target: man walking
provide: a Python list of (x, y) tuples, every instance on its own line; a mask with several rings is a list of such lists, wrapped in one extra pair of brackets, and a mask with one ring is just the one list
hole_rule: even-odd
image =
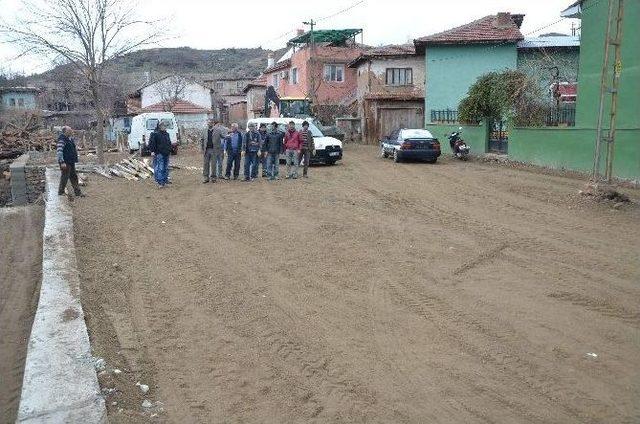
[(222, 177), (222, 163), (224, 155), (223, 144), (223, 138), (225, 135), (225, 129), (220, 125), (218, 121), (209, 120), (208, 125), (201, 139), (201, 148), (204, 154), (203, 173), (203, 183), (208, 183), (209, 181), (216, 182), (218, 177)]
[(270, 181), (278, 178), (279, 170), (279, 156), (283, 147), (284, 134), (278, 130), (278, 124), (274, 121), (271, 125), (270, 131), (266, 135), (264, 147), (266, 154), (267, 173)]
[(60, 135), (57, 141), (56, 153), (61, 172), (61, 177), (58, 192), (59, 195), (64, 195), (67, 182), (70, 180), (76, 197), (84, 197), (79, 187), (78, 177), (76, 171), (76, 164), (78, 161), (78, 154), (75, 142), (71, 136), (72, 134), (72, 129), (68, 126), (64, 126)]
[[(260, 138), (260, 153), (258, 157), (259, 165), (262, 169), (262, 177), (265, 178), (267, 177), (266, 162), (267, 155), (265, 151), (264, 146), (266, 141), (267, 131), (267, 126), (265, 122), (260, 123), (258, 131)], [(258, 167), (256, 167), (256, 173), (253, 178), (257, 177)]]
[(244, 181), (252, 181), (257, 175), (258, 159), (258, 155), (261, 145), (260, 135), (256, 128), (254, 123), (249, 123), (249, 130), (244, 137)]
[(154, 159), (154, 178), (160, 188), (164, 188), (168, 182), (169, 172), (169, 157), (171, 150), (171, 143), (169, 135), (166, 130), (164, 122), (160, 121), (152, 134), (150, 135), (149, 148)]
[(298, 175), (298, 168), (301, 145), (300, 133), (295, 128), (295, 123), (290, 120), (287, 131), (284, 137), (285, 152), (287, 179), (296, 179)]
[(227, 161), (226, 168), (225, 179), (230, 179), (232, 167), (233, 167), (233, 179), (237, 180), (239, 175), (243, 138), (242, 133), (239, 131), (237, 122), (231, 125), (231, 132), (225, 137), (226, 143)]
[(302, 129), (300, 133), (301, 144), (300, 157), (298, 160), (303, 159), (304, 163), (303, 168), (303, 177), (308, 179), (308, 167), (310, 162), (310, 158), (313, 153), (315, 156), (315, 146), (313, 136), (309, 128), (309, 124), (307, 121), (303, 121), (302, 125)]

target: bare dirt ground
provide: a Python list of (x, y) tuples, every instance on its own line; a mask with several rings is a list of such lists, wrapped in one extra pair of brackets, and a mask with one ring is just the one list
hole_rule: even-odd
[(41, 278), (42, 256), (42, 236), (44, 212), (41, 206), (0, 208), (0, 423), (14, 423), (19, 404), (28, 340), (37, 304)]
[[(510, 423), (640, 423), (640, 210), (635, 204), (613, 209), (610, 204), (597, 204), (576, 194), (585, 181), (478, 163), (442, 160), (435, 164), (398, 164), (377, 158), (373, 147), (347, 146), (344, 162), (333, 167), (313, 167), (310, 180), (269, 182), (200, 184), (200, 173), (184, 169), (173, 172), (174, 185), (159, 191), (149, 182), (108, 181), (94, 175), (88, 186), (88, 198), (75, 201), (76, 240), (84, 288), (82, 295), (95, 354), (107, 359), (108, 370), (100, 374), (112, 423), (159, 421), (178, 423), (305, 423), (309, 422)], [(199, 165), (199, 155), (182, 154), (177, 161)], [(149, 393), (142, 397), (136, 382), (150, 385)], [(637, 205), (640, 192), (625, 189)], [(142, 399), (150, 399), (152, 408), (141, 408)]]

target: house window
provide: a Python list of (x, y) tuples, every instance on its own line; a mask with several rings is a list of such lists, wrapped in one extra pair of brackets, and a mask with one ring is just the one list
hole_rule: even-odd
[(236, 87), (238, 90), (242, 90), (244, 87), (244, 82), (242, 81), (237, 81), (236, 86)]
[(23, 108), (24, 106), (24, 100), (23, 98), (19, 98), (18, 101), (18, 106), (19, 108)]
[(291, 73), (291, 84), (295, 84), (294, 85), (298, 83), (298, 69), (296, 68), (292, 68)]
[(215, 82), (215, 89), (222, 89), (224, 87), (224, 83), (220, 81), (216, 81), (218, 82)]
[(16, 102), (15, 98), (10, 98), (9, 101), (9, 106), (14, 107), (16, 106)]
[(275, 73), (273, 76), (273, 85), (276, 89), (277, 88), (279, 87), (280, 77), (279, 73)]
[(404, 86), (413, 84), (412, 75), (412, 68), (386, 68), (386, 85)]
[(333, 64), (329, 65), (325, 65), (324, 70), (324, 77), (325, 81), (338, 82), (343, 82), (344, 78), (344, 65), (338, 65)]

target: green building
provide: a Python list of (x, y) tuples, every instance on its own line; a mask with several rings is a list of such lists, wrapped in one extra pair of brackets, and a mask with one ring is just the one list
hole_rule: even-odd
[[(561, 15), (567, 18), (581, 18), (581, 26), (577, 92), (575, 108), (575, 126), (508, 128), (508, 155), (510, 159), (549, 167), (589, 172), (592, 168), (596, 138), (600, 90), (609, 0), (580, 0), (570, 5)], [(513, 42), (508, 38), (486, 43), (482, 58), (469, 54), (475, 49), (483, 49), (470, 39), (474, 37), (481, 37), (488, 31), (472, 31), (465, 41), (439, 44), (436, 37), (450, 35), (466, 27), (466, 32), (479, 21), (435, 35), (415, 40), (416, 48), (425, 50), (426, 64), (425, 120), (427, 129), (440, 138), (446, 133), (462, 126), (465, 138), (475, 154), (488, 152), (494, 132), (486, 122), (480, 125), (460, 125), (455, 119), (455, 113), (445, 114), (439, 113), (439, 109), (448, 108), (455, 111), (460, 100), (473, 81), (469, 82), (469, 76), (475, 78), (488, 71), (517, 66), (519, 58), (521, 64), (524, 57), (518, 58), (515, 33), (522, 15), (509, 15), (515, 24), (509, 31), (513, 33)], [(640, 32), (635, 28), (640, 20), (640, 0), (626, 0), (624, 9), (619, 88), (613, 173), (617, 177), (640, 181), (640, 109), (638, 105), (640, 93)], [(610, 47), (610, 68), (607, 84), (611, 83), (614, 65), (614, 48)], [(502, 47), (512, 47), (513, 62), (506, 61)], [(609, 122), (608, 101), (604, 117), (605, 131)], [(611, 0), (614, 6), (613, 29), (619, 0)], [(457, 82), (453, 81), (458, 71), (466, 75)], [(453, 49), (447, 55), (441, 54), (442, 48)], [(486, 63), (496, 63), (489, 70)], [(458, 66), (445, 66), (455, 61)], [(442, 143), (444, 150), (448, 149), (447, 143)], [(600, 165), (604, 170), (604, 159)], [(459, 70), (466, 67), (473, 69)]]

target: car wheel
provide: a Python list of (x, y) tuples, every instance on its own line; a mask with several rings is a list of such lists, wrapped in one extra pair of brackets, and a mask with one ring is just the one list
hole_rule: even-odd
[(388, 154), (385, 150), (382, 146), (379, 152), (379, 157), (382, 158), (388, 158)]
[(329, 166), (331, 166), (335, 165), (336, 161), (334, 160), (329, 160), (325, 163)]
[(393, 157), (394, 162), (398, 163), (401, 162), (401, 159), (399, 155), (397, 150), (394, 150)]
[(437, 158), (433, 158), (435, 159), (428, 159), (426, 162), (430, 164), (435, 164), (437, 162)]

